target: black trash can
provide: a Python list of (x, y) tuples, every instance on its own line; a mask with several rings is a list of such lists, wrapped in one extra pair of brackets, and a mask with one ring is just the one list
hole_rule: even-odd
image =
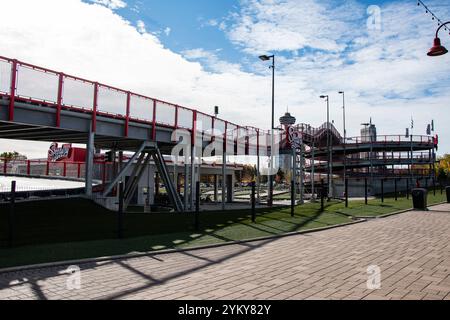
[(427, 209), (427, 195), (428, 191), (425, 189), (422, 188), (412, 189), (412, 194), (414, 209), (425, 210)]
[(450, 186), (447, 186), (446, 188), (447, 202), (448, 203), (450, 203)]

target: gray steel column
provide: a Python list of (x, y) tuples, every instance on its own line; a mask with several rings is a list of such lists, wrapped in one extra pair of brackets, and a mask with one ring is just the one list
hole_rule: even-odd
[(85, 172), (85, 192), (86, 196), (91, 197), (92, 197), (93, 193), (92, 189), (93, 177), (94, 171), (93, 173), (94, 163), (94, 145), (95, 135), (96, 134), (91, 131), (90, 130), (88, 137), (86, 153)]
[(217, 203), (218, 203), (218, 194), (219, 182), (218, 175), (215, 174), (214, 177), (214, 202)]
[(297, 161), (297, 156), (295, 147), (292, 147), (292, 178), (293, 186), (290, 187), (293, 188), (293, 193), (290, 193), (294, 195), (295, 198), (294, 202), (295, 201), (297, 197), (296, 196), (297, 192), (296, 188), (297, 178), (297, 173), (296, 175), (297, 170), (296, 159)]
[(311, 176), (311, 185), (312, 193), (311, 202), (315, 202), (315, 144), (313, 140), (312, 147), (312, 160), (311, 167), (312, 165)]
[(225, 210), (226, 206), (226, 166), (227, 160), (226, 151), (223, 152), (222, 165), (222, 206), (222, 210)]
[(190, 183), (190, 195), (191, 193), (190, 206), (191, 210), (193, 211), (195, 207), (194, 208), (195, 203), (194, 203), (196, 198), (195, 197), (195, 189), (196, 177), (195, 170), (196, 172), (195, 166), (196, 168), (195, 159), (195, 144), (191, 149), (191, 159), (190, 178), (191, 176)]
[(258, 152), (257, 161), (257, 169), (256, 184), (257, 201), (256, 203), (259, 205), (261, 201), (260, 192), (260, 157)]
[(173, 174), (174, 179), (173, 177), (173, 179), (175, 187), (178, 193), (178, 174), (177, 170), (178, 162), (178, 157), (175, 157), (174, 161)]
[(330, 192), (329, 190), (331, 199), (332, 198), (334, 197), (334, 193), (333, 182), (334, 182), (333, 175), (333, 148), (332, 137), (331, 135), (330, 144), (330, 181), (330, 186), (329, 184)]
[(188, 211), (189, 203), (189, 166), (187, 161), (186, 160), (184, 167), (184, 207), (185, 211)]
[(300, 173), (299, 171), (300, 177), (300, 204), (304, 204), (304, 169), (303, 167), (304, 155), (303, 151), (304, 152), (303, 148), (304, 148), (303, 142), (303, 138), (301, 138), (300, 151), (300, 169), (299, 167)]
[(118, 167), (118, 171), (119, 173), (122, 169), (123, 163), (123, 151), (119, 151)]

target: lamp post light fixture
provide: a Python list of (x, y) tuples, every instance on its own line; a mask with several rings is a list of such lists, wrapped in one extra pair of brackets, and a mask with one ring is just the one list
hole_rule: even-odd
[(275, 55), (262, 55), (258, 58), (264, 62), (272, 60), (272, 66), (269, 67), (272, 69), (272, 109), (271, 140), (271, 153), (270, 157), (271, 159), (270, 163), (269, 182), (269, 187), (268, 206), (271, 207), (273, 206), (273, 185), (274, 177), (272, 173), (274, 159), (273, 158), (273, 147), (274, 142), (273, 139), (275, 127)]
[(442, 46), (440, 38), (438, 36), (439, 31), (445, 26), (445, 25), (450, 24), (450, 21), (449, 21), (445, 23), (444, 23), (437, 29), (433, 47), (430, 49), (427, 55), (431, 57), (444, 55), (448, 53), (448, 50), (443, 46)]
[(332, 188), (331, 171), (332, 173), (331, 164), (332, 160), (331, 147), (331, 143), (330, 130), (331, 132), (330, 123), (330, 115), (329, 96), (327, 95), (323, 95), (319, 97), (322, 99), (325, 99), (327, 103), (327, 125), (326, 123), (327, 131), (327, 143), (328, 163), (327, 181), (328, 183), (328, 200), (332, 200), (330, 194), (332, 194)]

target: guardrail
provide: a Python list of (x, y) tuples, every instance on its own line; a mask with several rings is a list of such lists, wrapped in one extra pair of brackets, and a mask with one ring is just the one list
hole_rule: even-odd
[(407, 138), (406, 136), (402, 135), (378, 135), (374, 141), (370, 141), (370, 137), (350, 137), (346, 139), (346, 144), (372, 144), (376, 145), (376, 144), (399, 143), (397, 144), (404, 143), (414, 143), (431, 144), (435, 144), (435, 139), (430, 136), (414, 135)]

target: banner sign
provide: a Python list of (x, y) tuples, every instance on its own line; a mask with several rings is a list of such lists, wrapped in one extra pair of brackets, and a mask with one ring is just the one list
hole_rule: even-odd
[(302, 140), (302, 133), (295, 128), (291, 126), (288, 130), (289, 130), (289, 143), (290, 143), (292, 148), (295, 149), (300, 149), (303, 143)]
[(70, 149), (71, 149), (71, 145), (69, 144), (64, 145), (60, 148), (58, 147), (58, 143), (52, 143), (49, 149), (48, 154), (48, 160), (52, 162), (56, 162), (68, 158)]

